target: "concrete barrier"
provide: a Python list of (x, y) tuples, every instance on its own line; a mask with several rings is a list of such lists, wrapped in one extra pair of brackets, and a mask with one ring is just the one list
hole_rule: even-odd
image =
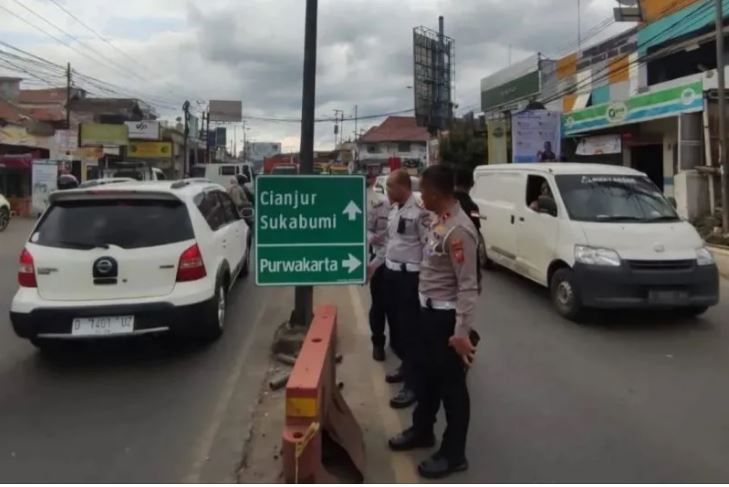
[(314, 318), (287, 384), (285, 408), (286, 420), (283, 433), (283, 479), (289, 483), (337, 483), (337, 477), (328, 470), (323, 462), (325, 437), (343, 450), (362, 479), (365, 466), (365, 459), (362, 432), (350, 409), (341, 395), (336, 380), (336, 342), (337, 308), (333, 306), (321, 306), (316, 309)]
[(707, 248), (711, 251), (714, 256), (721, 275), (725, 278), (729, 278), (729, 248), (720, 246), (712, 245), (708, 245)]

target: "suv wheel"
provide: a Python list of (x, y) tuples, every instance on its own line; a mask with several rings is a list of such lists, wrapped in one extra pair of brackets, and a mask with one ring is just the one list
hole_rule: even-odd
[(570, 320), (578, 322), (584, 318), (584, 308), (581, 302), (577, 288), (574, 282), (573, 273), (571, 269), (566, 268), (557, 270), (550, 281), (550, 290), (552, 301), (555, 307), (561, 315)]
[(210, 301), (203, 325), (202, 333), (202, 338), (206, 340), (213, 341), (217, 339), (223, 334), (226, 312), (227, 299), (226, 298), (226, 287), (223, 280), (219, 278), (216, 287), (215, 295)]
[(10, 220), (10, 213), (9, 209), (5, 208), (0, 208), (0, 232), (5, 230), (9, 224)]

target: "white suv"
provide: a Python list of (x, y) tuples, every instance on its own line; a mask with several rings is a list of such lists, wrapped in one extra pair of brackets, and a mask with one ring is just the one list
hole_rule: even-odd
[(11, 215), (11, 208), (9, 203), (1, 193), (0, 195), (0, 232), (5, 230), (9, 224)]
[(91, 339), (166, 332), (212, 340), (221, 336), (225, 319), (226, 295), (240, 274), (247, 275), (250, 259), (250, 233), (247, 225), (224, 189), (218, 185), (199, 181), (133, 182), (53, 193), (50, 198), (50, 206), (36, 226), (20, 257), (18, 279), (20, 287), (11, 304), (11, 320), (16, 334), (42, 348), (60, 339)]

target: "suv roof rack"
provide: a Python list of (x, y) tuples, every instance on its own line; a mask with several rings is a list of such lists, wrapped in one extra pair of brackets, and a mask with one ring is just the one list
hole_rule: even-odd
[(171, 184), (171, 189), (180, 189), (193, 184), (212, 184), (211, 180), (203, 178), (189, 178), (185, 179), (176, 181)]

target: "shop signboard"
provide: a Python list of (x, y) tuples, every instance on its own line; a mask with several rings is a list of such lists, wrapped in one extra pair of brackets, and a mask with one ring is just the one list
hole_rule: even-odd
[(212, 122), (242, 122), (242, 102), (239, 100), (210, 100), (209, 105), (209, 120)]
[(145, 120), (141, 121), (126, 122), (128, 129), (128, 138), (132, 140), (160, 140), (160, 124), (158, 121)]
[(32, 206), (33, 214), (39, 214), (45, 211), (49, 204), (49, 195), (57, 189), (58, 167), (58, 162), (54, 160), (34, 160), (32, 164)]
[(172, 142), (130, 142), (127, 154), (130, 158), (149, 159), (169, 159), (172, 155)]
[(576, 154), (582, 156), (590, 156), (612, 154), (620, 154), (622, 151), (622, 140), (621, 135), (601, 135), (599, 136), (583, 137), (578, 143)]
[(256, 180), (256, 281), (259, 286), (328, 285), (363, 284), (366, 280), (367, 256), (366, 207), (366, 191), (364, 176), (334, 176), (330, 175), (314, 176), (281, 176), (261, 175)]
[(589, 131), (658, 119), (685, 113), (699, 112), (704, 110), (703, 81), (694, 82), (652, 91), (632, 97), (623, 101), (618, 100), (590, 107), (563, 115), (562, 120), (564, 128), (564, 134), (567, 136)]
[(83, 123), (80, 126), (80, 146), (84, 147), (93, 146), (120, 146), (128, 144), (128, 126), (124, 124), (117, 125), (115, 124)]
[(540, 71), (534, 71), (496, 87), (482, 91), (481, 96), (481, 105), (482, 111), (488, 111), (511, 102), (517, 101), (539, 93), (540, 89)]
[(513, 160), (517, 163), (546, 162), (555, 162), (560, 160), (561, 146), (561, 112), (556, 112), (545, 110), (529, 110), (516, 113), (512, 116), (512, 140)]
[(501, 119), (493, 119), (487, 121), (488, 163), (493, 164), (508, 163), (508, 142), (509, 134), (508, 119), (503, 118)]

